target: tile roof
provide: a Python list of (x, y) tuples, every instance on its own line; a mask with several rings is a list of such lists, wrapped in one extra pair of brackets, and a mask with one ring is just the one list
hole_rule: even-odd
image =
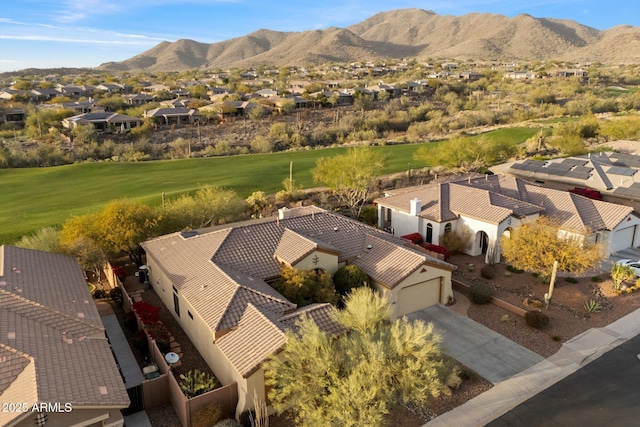
[(295, 264), (313, 252), (318, 249), (338, 254), (340, 251), (334, 246), (313, 238), (307, 237), (297, 232), (291, 230), (287, 228), (282, 235), (274, 254), (277, 259), (285, 262), (291, 265)]
[(344, 332), (345, 328), (333, 319), (331, 314), (335, 308), (329, 304), (314, 304), (300, 309), (293, 313), (280, 317), (276, 316), (268, 310), (261, 309), (253, 304), (248, 304), (238, 324), (237, 329), (219, 339), (218, 344), (220, 350), (239, 373), (245, 377), (250, 376), (264, 361), (269, 356), (279, 351), (286, 342), (286, 330), (297, 331), (297, 322), (304, 318), (308, 318), (314, 321), (324, 333), (335, 334)]
[(426, 264), (449, 270), (455, 268), (450, 264), (406, 246), (406, 241), (351, 219), (314, 207), (304, 207), (286, 211), (283, 218), (269, 218), (215, 227), (187, 234), (175, 233), (142, 243), (148, 258), (153, 259), (179, 292), (205, 321), (212, 331), (227, 332), (216, 340), (221, 350), (240, 373), (248, 374), (269, 355), (283, 344), (284, 330), (294, 328), (297, 320), (306, 315), (315, 320), (323, 330), (334, 333), (342, 329), (330, 316), (332, 307), (327, 304), (308, 306), (295, 311), (295, 306), (264, 281), (280, 276), (281, 267), (276, 258), (293, 263), (317, 249), (336, 253), (341, 261), (348, 260), (362, 267), (374, 280), (392, 287), (420, 266)]
[[(29, 358), (34, 361), (37, 398), (45, 402), (69, 402), (77, 406), (107, 406), (128, 407), (129, 400), (103, 328), (97, 309), (93, 303), (80, 268), (73, 258), (60, 255), (7, 246), (0, 246), (0, 351), (4, 357), (10, 353), (14, 356), (3, 359), (0, 371), (0, 385), (15, 381), (20, 365), (24, 370), (26, 366), (16, 355), (21, 355), (23, 361)], [(106, 387), (108, 394), (100, 393), (100, 387)], [(9, 364), (10, 369), (5, 369), (5, 362)]]
[[(421, 217), (439, 222), (449, 221), (462, 215), (495, 224), (499, 223), (510, 216), (521, 217), (539, 213), (558, 221), (563, 229), (585, 233), (589, 231), (612, 230), (628, 215), (632, 212), (632, 208), (607, 202), (594, 200), (575, 194), (539, 186), (515, 177), (493, 175), (471, 176), (460, 179), (450, 178), (449, 182), (430, 184), (418, 187), (412, 187), (409, 192), (401, 190), (389, 196), (375, 200), (378, 204), (409, 212), (411, 200), (416, 197), (422, 201)], [(446, 211), (452, 214), (441, 215), (443, 205), (447, 207)]]

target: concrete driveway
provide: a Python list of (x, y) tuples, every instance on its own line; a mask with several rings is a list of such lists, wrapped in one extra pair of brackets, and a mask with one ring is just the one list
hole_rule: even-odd
[(443, 340), (442, 346), (444, 353), (452, 357), (495, 385), (521, 372), (543, 360), (541, 356), (527, 349), (484, 326), (442, 305), (435, 305), (407, 315), (410, 320), (420, 319), (433, 323), (436, 329), (441, 333)]

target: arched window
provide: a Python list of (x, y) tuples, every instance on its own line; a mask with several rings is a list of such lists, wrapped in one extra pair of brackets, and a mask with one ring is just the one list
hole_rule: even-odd
[(452, 227), (451, 223), (447, 223), (445, 226), (444, 231), (445, 234), (450, 233), (452, 229)]
[(433, 243), (433, 225), (430, 223), (428, 223), (426, 227), (426, 240), (425, 238), (426, 243)]

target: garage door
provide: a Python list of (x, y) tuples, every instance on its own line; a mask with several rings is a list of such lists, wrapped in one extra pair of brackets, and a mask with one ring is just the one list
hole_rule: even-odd
[(633, 246), (633, 243), (635, 232), (636, 225), (628, 227), (619, 230), (614, 233), (614, 238), (613, 245), (612, 249), (614, 252), (626, 249)]
[(400, 316), (422, 309), (440, 302), (441, 293), (440, 278), (436, 278), (428, 281), (423, 282), (403, 288), (399, 291), (397, 307), (397, 315)]

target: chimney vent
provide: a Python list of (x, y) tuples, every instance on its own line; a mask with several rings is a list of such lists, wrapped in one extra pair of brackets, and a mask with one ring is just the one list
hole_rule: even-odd
[(421, 210), (421, 202), (422, 201), (417, 198), (415, 198), (410, 201), (410, 215), (414, 216), (418, 216)]

